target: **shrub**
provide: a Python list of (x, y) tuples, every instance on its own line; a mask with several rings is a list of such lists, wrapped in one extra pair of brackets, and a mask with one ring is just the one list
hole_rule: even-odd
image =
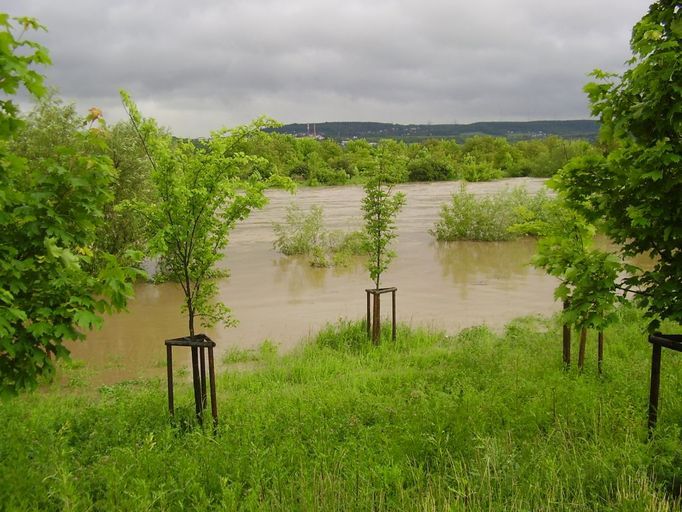
[(444, 181), (453, 178), (453, 170), (449, 164), (445, 162), (429, 158), (420, 158), (411, 161), (407, 167), (409, 177), (409, 181)]
[(495, 180), (503, 177), (503, 173), (500, 168), (495, 167), (493, 163), (488, 161), (480, 161), (471, 155), (466, 155), (457, 174), (467, 181), (474, 182)]
[(479, 197), (468, 192), (463, 185), (461, 190), (453, 195), (450, 203), (441, 205), (440, 218), (430, 233), (440, 241), (468, 240), (485, 241), (495, 241), (510, 240), (523, 235), (536, 235), (531, 229), (526, 230), (510, 229), (514, 226), (530, 219), (540, 219), (546, 217), (549, 203), (553, 200), (543, 191), (532, 196), (524, 187), (507, 189), (492, 195)]
[(362, 253), (362, 234), (358, 232), (345, 232), (338, 230), (327, 230), (324, 226), (322, 206), (314, 205), (308, 211), (302, 210), (297, 204), (293, 203), (287, 207), (285, 222), (272, 224), (276, 237), (274, 244), (275, 249), (287, 256), (298, 255), (307, 256), (310, 264), (317, 267), (340, 266), (347, 265), (351, 257)]
[(273, 227), (276, 237), (274, 243), (275, 249), (286, 255), (298, 255), (310, 253), (313, 247), (320, 244), (323, 228), (322, 222), (323, 212), (321, 207), (314, 204), (308, 212), (304, 211), (295, 203), (291, 203), (287, 208), (285, 222), (283, 223), (274, 223)]

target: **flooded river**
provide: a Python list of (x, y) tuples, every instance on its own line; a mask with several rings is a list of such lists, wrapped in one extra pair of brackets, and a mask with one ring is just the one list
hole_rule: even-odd
[[(206, 331), (216, 342), (219, 355), (231, 347), (256, 348), (267, 338), (280, 346), (280, 351), (286, 351), (328, 322), (343, 318), (361, 318), (365, 313), (365, 289), (373, 286), (361, 261), (346, 268), (319, 269), (311, 267), (304, 258), (282, 256), (274, 251), (272, 223), (283, 220), (287, 205), (294, 201), (305, 208), (315, 204), (323, 205), (327, 227), (345, 229), (358, 228), (361, 223), (360, 202), (364, 192), (360, 186), (301, 188), (295, 196), (283, 191), (269, 192), (270, 203), (233, 230), (224, 263), (232, 275), (219, 283), (220, 299), (228, 305), (240, 323), (233, 329), (214, 328)], [(514, 317), (535, 313), (550, 314), (560, 306), (553, 298), (554, 280), (528, 265), (536, 243), (532, 240), (495, 243), (479, 242), (438, 243), (428, 232), (437, 219), (439, 208), (460, 186), (459, 182), (407, 184), (396, 187), (406, 193), (407, 202), (398, 219), (399, 235), (395, 247), (398, 255), (382, 278), (382, 286), (397, 286), (397, 320), (415, 325), (427, 325), (455, 332), (463, 327), (485, 323), (496, 329)], [(96, 374), (95, 382), (108, 383), (162, 373), (165, 354), (164, 339), (187, 335), (186, 321), (180, 313), (182, 293), (178, 286), (168, 283), (163, 285), (141, 284), (136, 287), (136, 297), (129, 305), (129, 312), (106, 318), (103, 329), (89, 334), (86, 341), (71, 346), (73, 358), (84, 361)], [(545, 180), (519, 178), (494, 182), (468, 184), (467, 190), (476, 194), (488, 194), (509, 186), (524, 185), (531, 193), (539, 190)]]

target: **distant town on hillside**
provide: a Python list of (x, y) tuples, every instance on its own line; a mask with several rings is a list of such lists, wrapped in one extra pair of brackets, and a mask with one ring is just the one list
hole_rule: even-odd
[(511, 141), (545, 137), (551, 135), (555, 135), (565, 138), (579, 138), (591, 140), (596, 139), (599, 127), (598, 122), (591, 120), (546, 120), (542, 121), (514, 122), (479, 122), (468, 124), (399, 124), (372, 122), (332, 122), (287, 124), (272, 131), (302, 137), (307, 136), (322, 139), (333, 139), (339, 141), (358, 139), (377, 140), (387, 138), (398, 139), (410, 142), (414, 142), (431, 138), (453, 138), (461, 140), (477, 135), (487, 135), (507, 138)]

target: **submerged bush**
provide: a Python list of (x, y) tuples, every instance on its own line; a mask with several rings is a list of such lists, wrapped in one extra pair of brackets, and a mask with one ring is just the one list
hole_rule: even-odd
[(359, 231), (347, 232), (325, 229), (323, 217), (323, 207), (314, 204), (308, 211), (303, 210), (297, 204), (293, 203), (288, 206), (284, 223), (272, 223), (276, 238), (273, 243), (276, 250), (287, 256), (296, 255), (306, 255), (311, 265), (317, 267), (340, 266), (347, 265), (351, 257), (362, 253), (362, 235)]
[(275, 249), (286, 255), (298, 255), (310, 253), (313, 247), (320, 244), (323, 233), (323, 227), (322, 223), (323, 215), (322, 207), (314, 204), (308, 212), (302, 210), (296, 203), (291, 203), (287, 208), (286, 215), (284, 223), (273, 223), (273, 227), (276, 237), (274, 243)]
[(479, 241), (497, 241), (510, 240), (523, 235), (534, 235), (534, 232), (509, 228), (531, 219), (543, 219), (547, 214), (549, 204), (554, 201), (544, 190), (536, 194), (531, 194), (523, 187), (503, 190), (495, 194), (480, 197), (468, 192), (463, 185), (461, 190), (453, 195), (450, 203), (441, 205), (440, 218), (430, 232), (440, 241), (470, 240)]

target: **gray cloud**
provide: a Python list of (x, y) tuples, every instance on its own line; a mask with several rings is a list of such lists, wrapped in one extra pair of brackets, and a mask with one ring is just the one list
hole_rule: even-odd
[(7, 0), (3, 9), (11, 14), (36, 16), (49, 32), (34, 37), (49, 47), (54, 64), (47, 72), (50, 83), (58, 87), (62, 96), (76, 102), (82, 110), (98, 104), (112, 121), (123, 116), (117, 93), (119, 87), (129, 90), (145, 114), (154, 116), (179, 135), (197, 136), (223, 125), (239, 124), (265, 113), (283, 122), (362, 120), (410, 123), (585, 118), (589, 113), (582, 89), (587, 73), (595, 67), (618, 71), (629, 56), (628, 41), (632, 25), (646, 12), (649, 0), (575, 0), (569, 2), (534, 0), (471, 2), (439, 0), (217, 0), (179, 1)]

